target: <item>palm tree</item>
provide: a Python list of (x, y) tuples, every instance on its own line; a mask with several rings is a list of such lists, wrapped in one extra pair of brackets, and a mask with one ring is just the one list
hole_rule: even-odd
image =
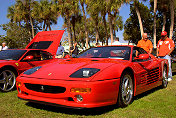
[(170, 30), (170, 34), (169, 38), (172, 39), (173, 34), (174, 22), (174, 3), (175, 1), (174, 0), (170, 0), (169, 4), (170, 2), (170, 6), (171, 18)]
[(157, 0), (154, 0), (154, 48), (156, 48), (156, 16), (157, 4)]
[(33, 9), (32, 15), (38, 22), (43, 23), (43, 32), (44, 30), (47, 31), (47, 29), (51, 30), (51, 25), (53, 24), (57, 24), (57, 19), (59, 15), (58, 12), (58, 6), (54, 4), (54, 2), (46, 0), (41, 0), (40, 3), (38, 2), (37, 1)]
[(88, 49), (88, 41), (89, 43), (88, 30), (86, 21), (87, 19), (86, 18), (84, 6), (85, 4), (85, 0), (80, 0), (80, 2), (82, 9), (84, 22), (85, 31), (86, 41), (86, 49)]
[(70, 28), (71, 25), (70, 20), (72, 13), (71, 15), (72, 9), (72, 5), (70, 0), (58, 0), (58, 5), (60, 12), (61, 16), (64, 18), (67, 29), (68, 36), (69, 46), (70, 47), (72, 47), (73, 43), (73, 41), (71, 37), (72, 33), (71, 35), (71, 26)]
[(106, 37), (105, 41), (106, 39), (106, 45), (108, 45), (108, 34), (107, 27), (107, 23), (106, 19), (107, 9), (106, 5), (107, 5), (105, 1), (103, 1), (101, 5), (103, 7), (99, 8), (102, 10), (100, 10), (103, 22), (103, 23), (105, 30), (105, 39)]
[(96, 0), (97, 1), (93, 0), (89, 0), (87, 3), (88, 6), (87, 11), (90, 16), (91, 17), (94, 24), (95, 24), (95, 28), (96, 36), (95, 35), (96, 39), (96, 44), (98, 42), (99, 38), (99, 27), (98, 29), (99, 19), (100, 5), (102, 1)]
[(16, 4), (15, 5), (8, 8), (8, 13), (7, 17), (11, 19), (11, 21), (16, 22), (20, 23), (18, 24), (21, 25), (21, 22), (24, 21), (27, 28), (27, 30), (28, 28), (31, 35), (32, 33), (32, 39), (34, 36), (34, 31), (33, 22), (33, 18), (31, 17), (31, 13), (32, 7), (34, 3), (34, 1), (32, 0), (16, 0)]
[(143, 26), (140, 13), (138, 7), (138, 2), (139, 4), (138, 0), (134, 0), (134, 4), (135, 8), (138, 18), (138, 20), (140, 25), (141, 37), (144, 32), (143, 27)]
[(108, 16), (109, 26), (110, 30), (111, 44), (112, 44), (114, 39), (113, 32), (113, 21), (114, 23), (113, 18), (114, 20), (117, 14), (118, 14), (119, 10), (118, 10), (124, 2), (129, 2), (126, 0), (112, 0), (114, 1), (110, 0), (107, 0), (106, 3), (107, 10)]

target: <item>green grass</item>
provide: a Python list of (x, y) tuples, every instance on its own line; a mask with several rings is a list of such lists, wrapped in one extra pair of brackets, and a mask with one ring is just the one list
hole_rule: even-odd
[(164, 89), (157, 88), (153, 90), (140, 95), (136, 97), (132, 104), (125, 108), (119, 108), (115, 106), (108, 106), (106, 107), (82, 110), (78, 110), (63, 108), (44, 105), (30, 103), (26, 101), (21, 100), (17, 98), (17, 91), (14, 91), (6, 93), (1, 93), (0, 91), (0, 118), (21, 118), (19, 117), (28, 118), (42, 118), (40, 117), (47, 118), (82, 118), (86, 117), (107, 118), (129, 118), (127, 117), (134, 118), (138, 117), (147, 118), (149, 117), (154, 118), (176, 118), (176, 76), (175, 74), (173, 81), (169, 82), (168, 87)]

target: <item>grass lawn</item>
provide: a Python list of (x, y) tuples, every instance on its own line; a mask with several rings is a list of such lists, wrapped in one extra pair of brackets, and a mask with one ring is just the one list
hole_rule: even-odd
[(49, 106), (31, 103), (21, 100), (17, 98), (17, 91), (14, 91), (6, 93), (1, 93), (0, 91), (0, 118), (21, 118), (19, 117), (28, 118), (33, 118), (31, 117), (40, 118), (51, 118), (55, 117), (68, 118), (72, 118), (76, 117), (81, 118), (87, 117), (108, 118), (118, 118), (116, 117), (125, 118), (130, 117), (134, 118), (138, 117), (149, 118), (147, 117), (158, 118), (176, 118), (176, 76), (175, 74), (173, 81), (169, 82), (168, 87), (164, 89), (157, 88), (153, 90), (140, 95), (136, 97), (132, 104), (130, 105), (126, 108), (119, 108), (115, 106), (110, 106), (99, 108), (93, 109), (77, 110), (64, 108)]

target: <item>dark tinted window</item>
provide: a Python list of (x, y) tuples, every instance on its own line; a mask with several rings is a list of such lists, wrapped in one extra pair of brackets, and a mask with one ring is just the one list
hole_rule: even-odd
[[(138, 60), (135, 60), (135, 57), (139, 56), (141, 54), (149, 54), (142, 48), (138, 47), (134, 47), (133, 49), (132, 60), (135, 61), (133, 60), (138, 61), (140, 61)], [(141, 61), (147, 61), (145, 60), (140, 60)]]
[(80, 58), (113, 58), (118, 59), (129, 60), (130, 56), (130, 52), (131, 48), (130, 47), (122, 46), (113, 46), (109, 47), (100, 47), (92, 48), (84, 52), (77, 57)]
[[(33, 56), (33, 59), (29, 61), (39, 61), (51, 59), (53, 58), (51, 54), (45, 51), (37, 50), (30, 50), (24, 57), (23, 59), (27, 56)], [(21, 60), (23, 61), (25, 60)]]
[(52, 43), (54, 41), (38, 41), (40, 42), (35, 42), (31, 44), (28, 48), (29, 49), (48, 49), (48, 48)]
[(4, 50), (0, 51), (0, 60), (16, 60), (20, 59), (20, 57), (27, 51), (25, 50)]

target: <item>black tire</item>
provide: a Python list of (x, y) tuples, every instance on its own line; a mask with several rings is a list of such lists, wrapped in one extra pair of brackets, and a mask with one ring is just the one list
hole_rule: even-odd
[(166, 88), (168, 84), (168, 78), (167, 73), (167, 69), (168, 68), (164, 67), (162, 75), (162, 88)]
[(15, 86), (16, 84), (16, 76), (15, 72), (9, 69), (4, 69), (0, 71), (0, 91), (4, 92), (8, 92), (12, 90), (17, 86)]
[(130, 104), (132, 103), (133, 99), (134, 91), (134, 87), (132, 74), (128, 72), (124, 72), (120, 79), (121, 79), (120, 82), (119, 92), (118, 97), (118, 105), (121, 107), (126, 107)]

